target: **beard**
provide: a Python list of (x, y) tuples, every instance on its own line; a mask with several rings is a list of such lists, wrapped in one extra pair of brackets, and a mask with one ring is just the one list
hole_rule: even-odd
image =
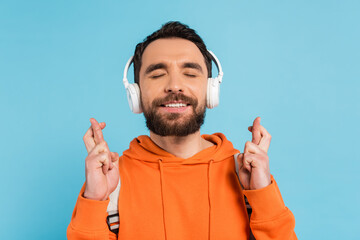
[[(206, 110), (205, 103), (201, 105), (198, 110), (198, 100), (187, 96), (181, 93), (177, 94), (171, 94), (164, 98), (157, 98), (152, 102), (150, 107), (147, 110), (141, 102), (142, 107), (146, 121), (146, 125), (148, 129), (158, 135), (163, 136), (177, 136), (181, 137), (189, 135), (194, 133), (198, 131), (204, 122), (205, 114)], [(162, 114), (157, 112), (164, 102), (168, 102), (170, 101), (183, 101), (190, 105), (192, 109), (191, 115), (182, 116), (184, 113), (166, 113)]]

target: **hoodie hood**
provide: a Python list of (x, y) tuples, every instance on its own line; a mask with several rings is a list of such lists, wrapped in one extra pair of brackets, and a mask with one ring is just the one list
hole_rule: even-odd
[(225, 135), (221, 133), (215, 133), (211, 135), (205, 134), (201, 136), (204, 139), (213, 143), (214, 145), (205, 149), (201, 151), (189, 158), (184, 159), (184, 158), (177, 157), (172, 154), (167, 152), (163, 149), (158, 146), (151, 140), (149, 136), (143, 135), (133, 139), (128, 150), (124, 151), (123, 154), (131, 159), (149, 162), (158, 162), (160, 158), (164, 163), (192, 164), (207, 163), (211, 161), (216, 162), (222, 161), (239, 152), (238, 150), (234, 149), (232, 143), (226, 139)]

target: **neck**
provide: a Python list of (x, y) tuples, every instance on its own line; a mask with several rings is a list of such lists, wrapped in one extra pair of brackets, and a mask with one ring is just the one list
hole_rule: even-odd
[(207, 148), (214, 144), (202, 138), (199, 131), (189, 135), (181, 137), (175, 136), (161, 136), (154, 133), (150, 131), (150, 137), (153, 142), (166, 151), (174, 155), (174, 156), (186, 159)]

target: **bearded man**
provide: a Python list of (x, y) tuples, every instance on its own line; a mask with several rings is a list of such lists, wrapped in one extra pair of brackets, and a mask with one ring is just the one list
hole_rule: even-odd
[[(252, 141), (246, 142), (243, 153), (235, 149), (230, 141), (221, 133), (209, 135), (200, 134), (200, 128), (204, 121), (206, 107), (211, 108), (217, 105), (218, 89), (222, 76), (221, 66), (212, 52), (208, 51), (203, 41), (194, 30), (179, 22), (168, 22), (136, 46), (134, 57), (129, 61), (125, 70), (125, 76), (130, 63), (134, 64), (135, 84), (130, 84), (124, 78), (131, 109), (137, 113), (143, 112), (150, 132), (150, 136), (139, 136), (132, 141), (128, 150), (124, 151), (121, 157), (115, 152), (111, 152), (101, 133), (106, 123), (98, 123), (94, 118), (90, 119), (91, 125), (83, 137), (88, 154), (85, 160), (86, 181), (80, 192), (67, 233), (68, 239), (154, 239), (177, 240), (221, 239), (234, 240), (255, 238), (259, 240), (276, 239), (297, 239), (294, 231), (295, 219), (290, 210), (285, 206), (275, 180), (270, 173), (269, 160), (267, 153), (272, 137), (260, 123), (260, 117), (255, 119), (252, 126), (248, 128), (252, 133)], [(211, 78), (212, 59), (219, 69), (219, 77)]]

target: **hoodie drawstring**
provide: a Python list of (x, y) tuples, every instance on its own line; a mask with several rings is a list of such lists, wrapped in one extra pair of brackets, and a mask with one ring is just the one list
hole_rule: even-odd
[(163, 222), (164, 228), (165, 240), (167, 240), (166, 228), (165, 219), (165, 208), (164, 203), (165, 205), (164, 201), (163, 180), (163, 172), (162, 159), (159, 159), (160, 176), (161, 193), (162, 206), (163, 214)]
[(208, 240), (210, 240), (210, 236), (211, 222), (211, 196), (210, 181), (210, 177), (211, 167), (214, 160), (212, 158), (209, 162), (208, 167), (208, 174), (207, 178), (208, 182), (208, 194), (209, 210), (209, 214), (208, 231)]

